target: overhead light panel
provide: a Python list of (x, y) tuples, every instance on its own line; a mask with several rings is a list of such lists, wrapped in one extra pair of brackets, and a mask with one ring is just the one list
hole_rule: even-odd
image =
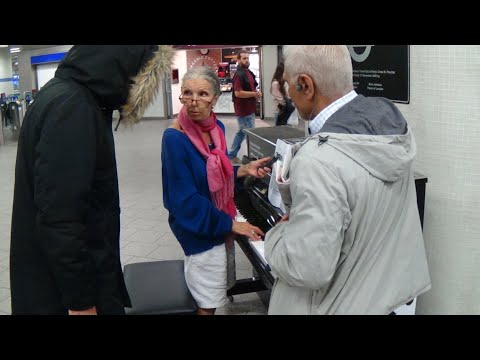
[(11, 54), (14, 53), (18, 53), (22, 50), (18, 47), (14, 47), (16, 48), (10, 48), (10, 52)]

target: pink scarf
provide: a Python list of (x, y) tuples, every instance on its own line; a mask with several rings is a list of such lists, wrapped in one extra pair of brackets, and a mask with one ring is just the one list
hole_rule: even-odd
[[(194, 121), (189, 117), (185, 105), (178, 115), (179, 122), (182, 129), (195, 147), (206, 160), (206, 167), (209, 190), (215, 207), (231, 216), (233, 220), (236, 215), (236, 210), (233, 198), (234, 194), (234, 190), (233, 167), (226, 154), (227, 148), (225, 137), (222, 130), (218, 124), (213, 110), (208, 119), (201, 121)], [(202, 132), (209, 132), (211, 138), (216, 148), (211, 151), (203, 138)]]

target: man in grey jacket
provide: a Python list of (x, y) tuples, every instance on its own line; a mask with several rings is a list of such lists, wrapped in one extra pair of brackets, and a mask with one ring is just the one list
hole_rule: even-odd
[(383, 98), (367, 98), (353, 91), (352, 63), (346, 46), (301, 45), (284, 47), (285, 63), (284, 79), (289, 83), (289, 93), (302, 119), (313, 120), (310, 125), (311, 137), (295, 149), (295, 155), (291, 163), (289, 177), (283, 188), (292, 201), (289, 215), (266, 235), (265, 243), (266, 258), (276, 278), (270, 301), (269, 314), (387, 314), (431, 288), (430, 280), (418, 211), (412, 165), (416, 152), (416, 145), (408, 123), (393, 103)]

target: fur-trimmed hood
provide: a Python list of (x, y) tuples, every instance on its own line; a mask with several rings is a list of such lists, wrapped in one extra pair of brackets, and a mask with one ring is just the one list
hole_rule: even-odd
[(170, 46), (160, 45), (74, 45), (59, 66), (55, 76), (64, 79), (71, 79), (88, 88), (93, 94), (101, 108), (120, 111), (122, 115), (122, 123), (133, 124), (139, 122), (148, 106), (152, 103), (159, 89), (162, 80), (167, 72), (170, 72), (173, 51)]

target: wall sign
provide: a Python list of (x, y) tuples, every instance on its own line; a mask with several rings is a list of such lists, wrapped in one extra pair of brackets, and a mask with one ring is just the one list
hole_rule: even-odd
[(209, 66), (216, 71), (217, 67), (217, 62), (212, 57), (203, 55), (197, 57), (193, 59), (189, 65), (189, 68), (191, 68), (199, 66)]
[(365, 96), (384, 97), (396, 102), (405, 103), (409, 103), (410, 90), (409, 75), (409, 45), (347, 45), (352, 59), (353, 71), (353, 81), (356, 92)]
[(177, 69), (172, 69), (171, 83), (174, 84), (178, 84), (179, 82), (179, 70)]
[(42, 55), (34, 56), (31, 57), (31, 66), (36, 65), (49, 63), (53, 63), (60, 62), (64, 58), (67, 53), (66, 52), (62, 52), (60, 53), (55, 53)]

